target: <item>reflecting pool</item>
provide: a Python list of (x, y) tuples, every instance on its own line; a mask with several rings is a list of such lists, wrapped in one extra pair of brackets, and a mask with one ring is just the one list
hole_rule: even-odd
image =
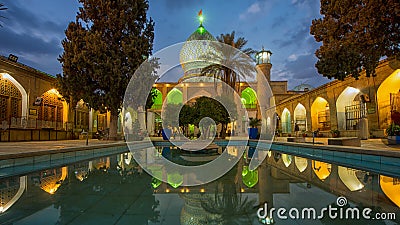
[[(249, 170), (249, 161), (254, 153), (253, 149), (246, 148), (246, 153), (232, 169), (222, 177), (208, 184), (189, 187), (182, 186), (183, 178), (180, 174), (167, 174), (166, 183), (150, 176), (135, 162), (131, 152), (112, 155), (76, 162), (58, 167), (35, 171), (28, 174), (7, 177), (0, 180), (1, 205), (0, 224), (80, 224), (133, 224), (137, 225), (146, 224), (187, 225), (200, 224), (335, 224), (400, 224), (400, 169), (397, 176), (381, 175), (375, 172), (357, 169), (324, 160), (311, 159), (271, 150), (262, 165), (255, 170)], [(199, 155), (184, 154), (175, 148), (159, 147), (158, 152), (176, 163), (188, 165), (198, 165), (214, 159), (216, 153)], [(352, 209), (352, 213), (358, 210), (362, 213), (365, 208), (370, 209), (370, 219), (365, 218), (360, 214), (358, 219), (344, 218), (347, 209)], [(328, 210), (318, 219), (324, 208), (337, 208), (337, 217), (333, 219), (328, 214)], [(315, 219), (312, 214), (302, 218), (303, 208), (315, 209)], [(265, 209), (277, 209), (271, 214), (265, 213)], [(373, 219), (380, 215), (388, 219)], [(228, 150), (234, 153), (235, 149)], [(225, 150), (220, 148), (217, 152)]]

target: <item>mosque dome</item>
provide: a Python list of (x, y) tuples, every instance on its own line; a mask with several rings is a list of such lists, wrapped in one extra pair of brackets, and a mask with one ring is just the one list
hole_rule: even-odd
[(298, 85), (293, 88), (293, 91), (309, 91), (313, 89), (314, 89), (314, 87), (308, 84), (303, 83), (303, 84)]
[[(215, 37), (205, 29), (202, 23), (202, 19), (200, 19), (200, 24), (198, 28), (192, 33), (183, 45), (180, 54), (180, 63), (184, 72), (184, 79), (194, 75), (198, 75), (201, 71), (201, 69), (211, 64), (210, 62), (206, 62), (206, 57), (213, 53), (215, 51), (212, 45), (212, 41), (217, 41)], [(203, 18), (200, 15), (199, 13), (199, 18)]]

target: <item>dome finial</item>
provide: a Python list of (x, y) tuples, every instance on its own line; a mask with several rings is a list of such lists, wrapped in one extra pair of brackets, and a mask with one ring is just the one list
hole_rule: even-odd
[(200, 24), (201, 27), (204, 20), (204, 18), (202, 13), (202, 9), (200, 9), (200, 11), (198, 13), (198, 17)]

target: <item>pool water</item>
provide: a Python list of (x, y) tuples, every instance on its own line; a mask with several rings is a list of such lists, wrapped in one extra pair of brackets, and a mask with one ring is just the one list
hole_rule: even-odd
[[(108, 224), (164, 224), (168, 225), (191, 224), (309, 224), (400, 224), (400, 168), (394, 176), (381, 175), (375, 172), (351, 168), (335, 163), (290, 155), (272, 150), (261, 166), (254, 171), (248, 170), (249, 160), (248, 151), (231, 170), (222, 177), (210, 183), (198, 186), (182, 187), (179, 175), (173, 176), (165, 183), (151, 177), (137, 164), (129, 152), (91, 159), (53, 168), (37, 171), (27, 174), (7, 177), (0, 180), (1, 204), (0, 224), (36, 224), (40, 225), (51, 224)], [(318, 212), (325, 208), (337, 206), (339, 197), (348, 202), (342, 208), (370, 208), (373, 217), (379, 214), (393, 216), (397, 219), (376, 220), (343, 218), (330, 219), (327, 214), (321, 218), (291, 218), (286, 212), (287, 219), (281, 218), (275, 213), (270, 216), (260, 218), (263, 207), (288, 210), (295, 208), (301, 211), (303, 208), (312, 207)], [(194, 165), (213, 159), (203, 155), (203, 160), (193, 160), (177, 155), (172, 148), (167, 155), (185, 165)], [(167, 149), (159, 148), (160, 154)]]

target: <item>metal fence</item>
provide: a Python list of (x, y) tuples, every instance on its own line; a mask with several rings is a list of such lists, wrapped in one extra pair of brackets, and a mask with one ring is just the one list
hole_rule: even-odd
[(367, 113), (366, 114), (366, 110), (365, 103), (359, 103), (361, 104), (356, 104), (348, 106), (345, 106), (346, 127), (346, 130), (359, 130), (359, 123), (361, 118), (365, 118)]

